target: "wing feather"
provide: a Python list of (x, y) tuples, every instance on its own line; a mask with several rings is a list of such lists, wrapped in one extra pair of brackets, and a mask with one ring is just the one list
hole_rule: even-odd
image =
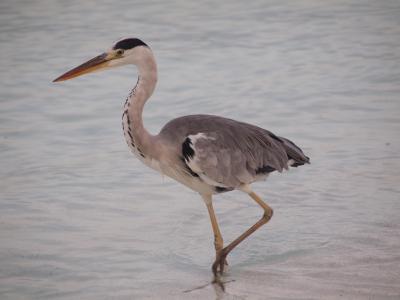
[(223, 187), (236, 187), (244, 183), (250, 183), (258, 179), (261, 174), (266, 174), (274, 170), (281, 171), (288, 168), (288, 162), (291, 158), (298, 166), (309, 161), (300, 148), (287, 139), (281, 138), (266, 130), (253, 125), (211, 115), (190, 115), (173, 120), (164, 126), (159, 135), (175, 144), (181, 145), (180, 154), (184, 156), (182, 152), (184, 144), (188, 142), (193, 155), (187, 156), (183, 160), (192, 171)]

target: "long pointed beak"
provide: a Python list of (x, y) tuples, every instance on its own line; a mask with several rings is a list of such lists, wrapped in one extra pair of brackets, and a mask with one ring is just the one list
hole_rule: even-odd
[(68, 80), (79, 76), (85, 74), (93, 72), (104, 68), (108, 66), (108, 64), (109, 60), (107, 52), (97, 56), (84, 63), (53, 80), (53, 82), (56, 82)]

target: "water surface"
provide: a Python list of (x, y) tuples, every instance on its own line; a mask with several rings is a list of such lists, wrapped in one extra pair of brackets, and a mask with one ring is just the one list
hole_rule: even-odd
[[(135, 4), (131, 1), (5, 1), (0, 3), (0, 83), (0, 299), (320, 299), (400, 299), (400, 101), (400, 5), (398, 1), (229, 1), (147, 1)], [(121, 36), (138, 36), (154, 49), (159, 64), (159, 85), (145, 109), (145, 124), (154, 134), (171, 118), (192, 113), (214, 113), (256, 124), (295, 141), (311, 158), (313, 164), (271, 176), (267, 182), (254, 184), (254, 188), (274, 209), (274, 217), (269, 223), (231, 253), (225, 293), (209, 283), (212, 279), (210, 267), (214, 257), (212, 233), (205, 206), (195, 193), (147, 168), (131, 155), (124, 141), (121, 126), (122, 105), (137, 76), (135, 68), (131, 67), (90, 75), (62, 84), (50, 83), (59, 74), (102, 52)], [(233, 192), (215, 197), (216, 209), (225, 241), (229, 242), (259, 218), (261, 211), (245, 194)]]

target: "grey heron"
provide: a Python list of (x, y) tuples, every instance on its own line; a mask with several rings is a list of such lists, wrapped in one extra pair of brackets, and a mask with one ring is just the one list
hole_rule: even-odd
[[(213, 274), (223, 273), (227, 255), (240, 243), (263, 225), (269, 221), (274, 211), (250, 188), (253, 182), (265, 180), (270, 173), (309, 163), (309, 159), (298, 146), (289, 140), (257, 126), (213, 115), (190, 115), (176, 118), (167, 123), (157, 135), (150, 134), (144, 126), (142, 116), (144, 105), (154, 91), (157, 80), (157, 65), (150, 47), (138, 38), (125, 38), (114, 43), (110, 49), (60, 76), (54, 82), (67, 80), (90, 72), (131, 64), (137, 65), (138, 71), (138, 81), (125, 101), (122, 119), (122, 125), (125, 138), (130, 149), (145, 165), (172, 178), (200, 194), (206, 205), (212, 226), (216, 256), (212, 268)], [(263, 210), (263, 216), (255, 224), (225, 247), (214, 210), (212, 199), (213, 195), (238, 189), (249, 195)]]

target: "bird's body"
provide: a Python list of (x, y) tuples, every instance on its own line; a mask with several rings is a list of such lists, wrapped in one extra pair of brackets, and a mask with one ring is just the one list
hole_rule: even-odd
[[(200, 193), (208, 208), (215, 237), (216, 259), (213, 265), (213, 270), (215, 274), (218, 268), (223, 271), (226, 256), (233, 248), (258, 228), (269, 220), (272, 215), (272, 209), (259, 198), (250, 188), (250, 184), (256, 181), (263, 180), (272, 172), (287, 169), (291, 166), (296, 167), (310, 162), (301, 149), (289, 140), (278, 136), (269, 131), (253, 125), (213, 115), (190, 115), (177, 118), (167, 123), (161, 130), (158, 135), (151, 135), (143, 125), (142, 114), (145, 103), (153, 93), (157, 80), (157, 66), (152, 52), (148, 46), (139, 39), (124, 39), (117, 42), (110, 51), (99, 56), (57, 78), (55, 81), (66, 80), (95, 70), (101, 67), (111, 67), (127, 64), (134, 64), (138, 67), (139, 75), (137, 83), (125, 102), (122, 123), (125, 138), (130, 149), (143, 163), (159, 172), (172, 178), (195, 191)], [(264, 210), (264, 216), (246, 232), (226, 247), (222, 247), (222, 238), (212, 206), (212, 195), (236, 189), (243, 191), (250, 195)]]
[(148, 166), (178, 181), (201, 194), (215, 194), (240, 188), (243, 185), (266, 179), (269, 173), (276, 171), (281, 171), (293, 165), (297, 166), (306, 163), (307, 159), (298, 147), (286, 139), (279, 137), (268, 131), (253, 125), (213, 115), (188, 115), (168, 122), (154, 139), (159, 151), (155, 151), (156, 157), (147, 157), (139, 151), (132, 144), (132, 140), (127, 129), (127, 123), (123, 125), (128, 145), (136, 155), (140, 159)]

